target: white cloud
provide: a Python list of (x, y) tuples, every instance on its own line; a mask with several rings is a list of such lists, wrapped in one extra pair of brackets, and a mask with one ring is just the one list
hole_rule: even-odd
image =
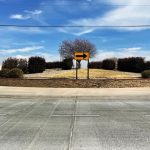
[(58, 55), (51, 54), (49, 53), (37, 52), (36, 55), (43, 57), (47, 60), (45, 61), (60, 61), (60, 56)]
[(15, 15), (11, 15), (10, 18), (12, 19), (23, 20), (30, 19), (30, 16), (25, 16), (21, 14), (13, 14)]
[(58, 55), (56, 55), (48, 53), (40, 52), (38, 52), (33, 54), (27, 55), (16, 55), (13, 57), (20, 58), (24, 58), (28, 59), (33, 56), (39, 56), (45, 58), (47, 62), (52, 61), (50, 62), (55, 61), (60, 61), (60, 56)]
[(80, 29), (78, 28), (64, 28), (66, 29), (62, 28), (59, 28), (58, 31), (65, 33), (70, 33), (76, 36), (80, 36), (84, 34), (90, 33), (94, 30), (90, 28), (82, 28), (84, 29), (79, 32)]
[(21, 59), (27, 59), (28, 60), (30, 56), (31, 55), (15, 55), (14, 57), (19, 59), (23, 58)]
[[(44, 10), (36, 10), (32, 11), (28, 10), (25, 10), (23, 14), (14, 14), (10, 15), (10, 17), (8, 18), (12, 19), (21, 20), (25, 20), (32, 19), (38, 22), (42, 25), (47, 25), (49, 24), (45, 24), (47, 23), (43, 21), (41, 13), (42, 15), (43, 11)], [(13, 27), (9, 27), (7, 31), (4, 32), (10, 31), (9, 32), (11, 31), (16, 32), (20, 32), (28, 34), (33, 34), (31, 33), (38, 34), (46, 34), (48, 33), (47, 30), (37, 27), (31, 27), (27, 29), (29, 30), (25, 30), (28, 28), (21, 28)]]
[(1, 27), (0, 31), (1, 33), (4, 32), (4, 33), (9, 32), (9, 33), (12, 32), (18, 32), (26, 34), (49, 34), (50, 32), (51, 31), (47, 32), (46, 30), (36, 27), (24, 28), (26, 27), (22, 28), (24, 27), (21, 28), (15, 27), (8, 27), (7, 30), (3, 30)]
[(43, 11), (41, 10), (36, 10), (32, 11), (26, 10), (24, 11), (30, 15), (38, 15), (42, 14)]
[[(40, 14), (42, 14), (44, 10), (41, 9), (43, 8), (31, 11), (29, 10), (24, 10), (22, 14), (13, 14), (9, 16), (10, 19), (23, 20), (33, 19), (34, 21), (38, 22), (42, 25), (49, 25), (44, 21), (43, 20), (43, 15)], [(23, 28), (13, 27), (8, 27), (8, 30), (1, 30), (1, 32), (8, 32), (6, 31), (13, 32), (19, 32), (27, 34), (47, 34), (51, 32), (52, 31), (46, 32), (48, 31), (47, 29), (43, 29), (39, 27), (32, 27), (28, 28), (28, 31), (27, 28), (23, 27), (25, 28), (21, 27)]]
[(8, 49), (0, 50), (0, 54), (6, 55), (7, 54), (11, 54), (19, 52), (28, 52), (38, 50), (43, 49), (43, 46), (33, 46), (29, 47), (26, 47), (18, 49), (19, 48), (15, 49)]
[(23, 12), (26, 14), (12, 14), (10, 17), (10, 19), (25, 20), (30, 19), (35, 17), (36, 16), (40, 16), (38, 15), (42, 14), (42, 10), (36, 10), (32, 11), (26, 10)]
[[(149, 7), (141, 7), (140, 5), (142, 4), (147, 5), (145, 4), (149, 4), (149, 0), (142, 0), (144, 1), (138, 0), (131, 0), (133, 1), (127, 0), (121, 0), (123, 1), (117, 0), (106, 0), (105, 3), (107, 3), (111, 5), (119, 5), (115, 8), (107, 12), (102, 16), (99, 14), (100, 15), (94, 18), (85, 18), (76, 20), (72, 20), (70, 23), (71, 25), (94, 26), (100, 25), (101, 26), (115, 26), (136, 25), (145, 25), (150, 24), (150, 11)], [(95, 31), (96, 30), (100, 29), (98, 28), (78, 28), (78, 30), (72, 30), (72, 33), (80, 35)], [(117, 30), (125, 30), (134, 31), (148, 29), (146, 28), (135, 28), (129, 27), (131, 28), (114, 28)], [(71, 33), (71, 30), (66, 29), (66, 32)], [(100, 0), (96, 0), (99, 1), (100, 3)], [(120, 5), (122, 6), (119, 6)]]
[(143, 47), (134, 47), (130, 48), (124, 48), (120, 49), (123, 50), (124, 52), (131, 53), (129, 52), (133, 53), (137, 52), (143, 49), (141, 48)]
[[(11, 56), (11, 57), (22, 58), (26, 58), (27, 59), (32, 56), (39, 56), (38, 53), (39, 52), (34, 52), (34, 54), (30, 53), (26, 55), (24, 54), (22, 54), (22, 53), (33, 52), (31, 51), (41, 50), (45, 47), (42, 46), (33, 46), (29, 47), (26, 47), (18, 49), (12, 49), (0, 50), (0, 68), (2, 63), (2, 62), (7, 58)], [(20, 52), (21, 54), (20, 54), (16, 54)]]

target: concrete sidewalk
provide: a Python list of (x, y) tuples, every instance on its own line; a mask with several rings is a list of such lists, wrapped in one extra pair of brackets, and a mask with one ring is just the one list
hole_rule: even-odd
[(0, 95), (6, 96), (4, 95), (10, 96), (8, 95), (25, 96), (116, 96), (125, 95), (129, 96), (131, 95), (135, 96), (149, 95), (150, 97), (150, 88), (38, 88), (20, 87), (10, 87), (0, 86)]

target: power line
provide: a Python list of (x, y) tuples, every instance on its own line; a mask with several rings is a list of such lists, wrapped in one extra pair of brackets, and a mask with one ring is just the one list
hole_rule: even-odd
[(144, 25), (44, 25), (46, 26), (40, 25), (21, 25), (5, 24), (0, 24), (0, 27), (10, 27), (25, 28), (141, 28), (150, 27), (150, 24)]
[[(142, 4), (131, 3), (133, 4), (114, 4), (104, 3), (102, 2), (98, 4), (93, 1), (88, 1), (90, 2), (86, 1), (85, 3), (85, 0), (80, 0), (76, 1), (72, 0), (67, 0), (63, 1), (64, 3), (60, 3), (56, 2), (55, 4), (55, 0), (51, 0), (52, 3), (50, 4), (48, 4), (49, 1), (46, 2), (40, 5), (51, 6), (76, 6), (75, 4), (82, 6), (94, 6), (94, 5), (98, 7), (101, 6), (113, 6), (111, 7), (116, 6), (131, 6), (146, 7), (150, 7), (150, 3), (144, 4), (140, 3)], [(7, 5), (9, 3), (2, 3)], [(68, 3), (65, 3), (66, 1)], [(17, 4), (16, 2), (15, 6)], [(20, 5), (19, 2), (18, 5)]]
[[(91, 6), (95, 7), (93, 6), (100, 7), (109, 7), (107, 6), (112, 7), (119, 7), (120, 6), (121, 7), (126, 6), (131, 7), (135, 6), (133, 7), (150, 7), (150, 4), (129, 4), (131, 5), (125, 4), (105, 4), (101, 3), (101, 4), (87, 3), (82, 3), (82, 4), (78, 2), (73, 2), (73, 4), (40, 4), (43, 6), (53, 7), (56, 6), (63, 7), (68, 6), (72, 6), (77, 7), (78, 5), (81, 6)], [(18, 5), (20, 5), (19, 3)]]
[(128, 6), (131, 7), (129, 6), (133, 7), (131, 6), (144, 7), (150, 7), (150, 4), (129, 4), (131, 5), (125, 4), (106, 4), (100, 3), (102, 4), (87, 3), (82, 3), (82, 4), (78, 2), (77, 3), (69, 4), (53, 4), (47, 5), (49, 4), (44, 4), (42, 5), (51, 6), (77, 6), (74, 4), (79, 4), (81, 6), (98, 6), (96, 7), (103, 6)]
[[(92, 1), (78, 0), (79, 1), (71, 0), (62, 0), (61, 2), (54, 0), (48, 0), (44, 2), (43, 1), (43, 5), (41, 2), (41, 5), (52, 6), (58, 6), (56, 5), (61, 6), (75, 6), (75, 4), (84, 5), (89, 5), (104, 6), (142, 6), (146, 7), (147, 5), (149, 8), (150, 4), (150, 3), (139, 3), (141, 4), (137, 3), (124, 4), (126, 3), (118, 4), (112, 4), (111, 2), (111, 4), (107, 2), (103, 2), (103, 1), (98, 3), (94, 0)], [(0, 1), (2, 4), (6, 4), (7, 5), (8, 3), (1, 1)], [(18, 4), (20, 5), (20, 3), (15, 3), (15, 5)], [(50, 1), (51, 3), (50, 5), (48, 4)]]

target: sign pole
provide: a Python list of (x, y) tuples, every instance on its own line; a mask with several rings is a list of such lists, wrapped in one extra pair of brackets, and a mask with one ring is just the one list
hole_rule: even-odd
[(88, 58), (88, 62), (87, 71), (87, 79), (89, 79), (89, 60)]
[(78, 72), (77, 63), (77, 59), (76, 61), (76, 81), (78, 78)]
[(78, 63), (77, 62), (83, 60), (84, 60), (88, 61), (87, 72), (87, 79), (89, 79), (89, 65), (90, 53), (88, 52), (75, 52), (74, 55), (74, 59), (76, 60), (76, 81), (78, 78)]

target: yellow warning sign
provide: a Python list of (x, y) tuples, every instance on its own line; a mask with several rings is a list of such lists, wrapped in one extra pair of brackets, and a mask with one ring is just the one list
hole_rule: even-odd
[(90, 56), (89, 52), (75, 52), (74, 57), (75, 60), (89, 60)]

